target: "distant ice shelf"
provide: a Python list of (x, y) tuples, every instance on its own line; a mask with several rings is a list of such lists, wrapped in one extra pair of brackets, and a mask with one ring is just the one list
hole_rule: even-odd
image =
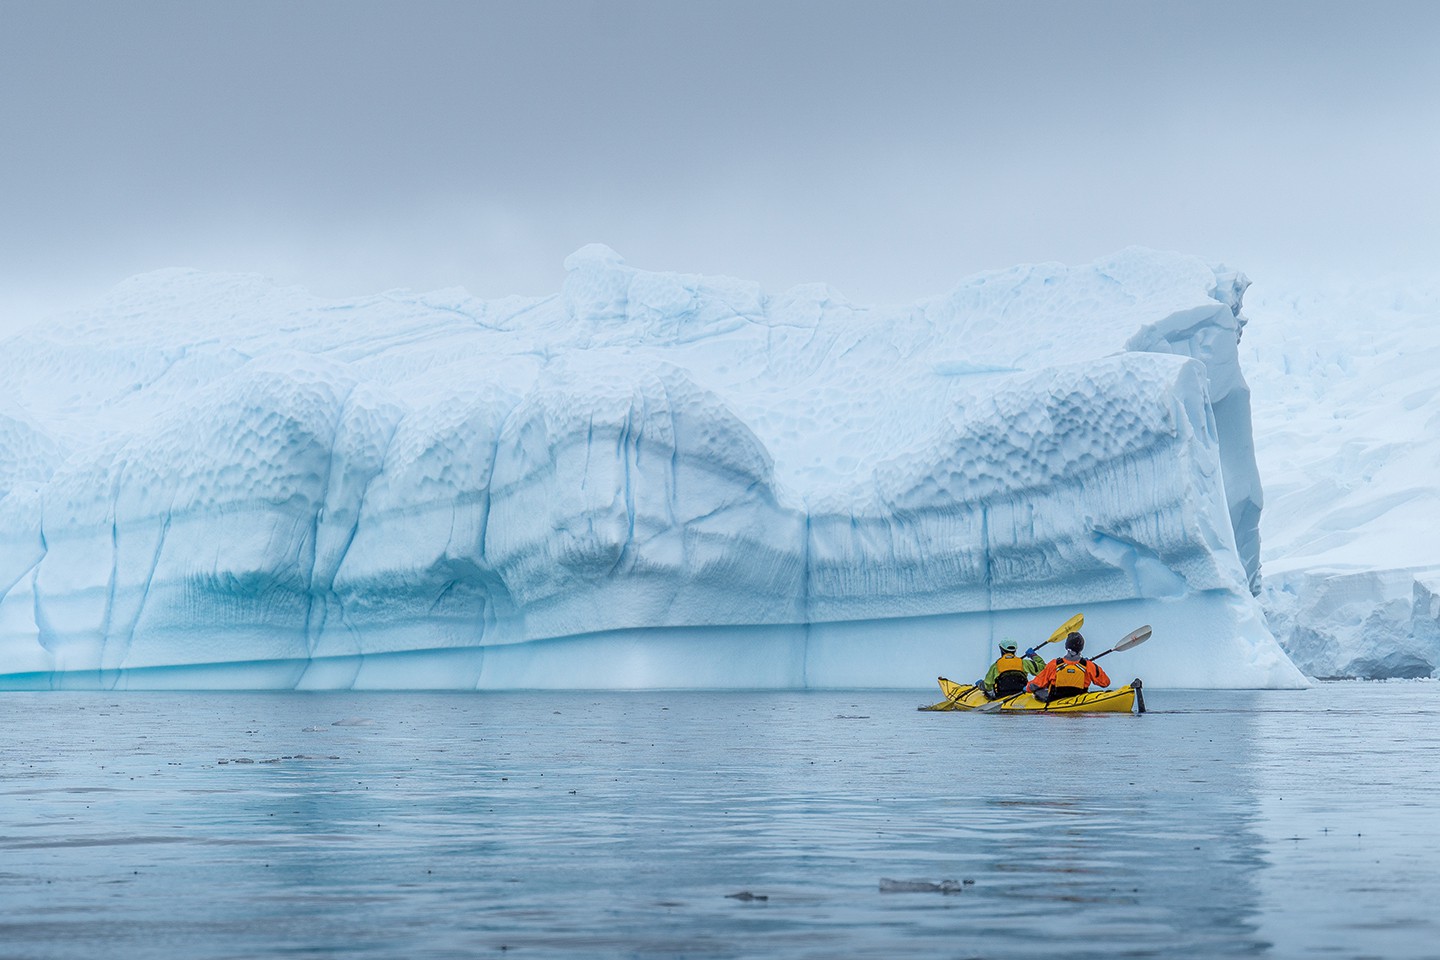
[(1133, 248), (1084, 267), (1030, 266), (972, 277), (947, 295), (904, 307), (857, 306), (820, 284), (772, 296), (741, 280), (640, 271), (595, 245), (571, 255), (560, 295), (481, 302), (458, 290), (327, 301), (256, 278), (169, 271), (133, 278), (93, 309), (39, 325), (5, 342), (0, 361), (10, 393), (0, 413), (0, 685), (29, 687), (494, 688), (529, 687), (924, 687), (939, 673), (979, 675), (1001, 635), (1033, 643), (1080, 610), (1097, 645), (1149, 621), (1156, 638), (1113, 667), (1159, 686), (1300, 686), (1306, 681), (1272, 637), (1257, 599), (1260, 503), (1248, 390), (1238, 359), (1244, 277), (1188, 257)]

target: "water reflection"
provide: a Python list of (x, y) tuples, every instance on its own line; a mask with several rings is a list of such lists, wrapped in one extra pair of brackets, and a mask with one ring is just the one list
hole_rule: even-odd
[(1440, 940), (1440, 924), (1430, 906), (1440, 889), (1440, 844), (1435, 839), (1434, 786), (1440, 767), (1440, 687), (1433, 683), (1386, 683), (1382, 684), (1326, 684), (1305, 702), (1268, 693), (1256, 721), (1256, 773), (1260, 831), (1266, 868), (1260, 875), (1261, 930), (1292, 955), (1358, 957), (1434, 957)]
[[(1387, 956), (1423, 956), (1434, 933), (1414, 897), (1440, 891), (1425, 827), (1429, 783), (1438, 767), (1434, 732), (1418, 737), (1408, 725), (1429, 707), (1419, 699), (1378, 715), (1368, 688), (1353, 686), (1351, 712), (1303, 693), (1159, 693), (1146, 717), (996, 716), (915, 713), (913, 694), (125, 694), (13, 694), (0, 701), (0, 718), (15, 735), (0, 746), (1, 938), (23, 956), (82, 957), (141, 943), (152, 956), (209, 957), (274, 953), (442, 956), (515, 949), (531, 956), (884, 957), (924, 953), (950, 957), (1279, 956), (1384, 937)], [(1356, 771), (1385, 791), (1353, 789)], [(1352, 828), (1377, 839), (1340, 838)]]
[(1025, 758), (1018, 776), (1036, 795), (1008, 795), (1010, 779), (973, 785), (1002, 791), (982, 802), (966, 842), (984, 857), (976, 867), (1000, 900), (1033, 918), (1031, 943), (1007, 948), (1006, 955), (1038, 955), (1064, 942), (1066, 954), (1099, 955), (1117, 950), (1203, 956), (1262, 955), (1270, 944), (1258, 933), (1256, 873), (1264, 866), (1254, 828), (1257, 806), (1250, 762), (1255, 718), (1247, 713), (1213, 713), (1204, 715), (1162, 714), (1140, 718), (1084, 718), (1080, 724), (1065, 723), (1066, 718), (1013, 718), (1017, 726), (1002, 734), (1018, 736)]

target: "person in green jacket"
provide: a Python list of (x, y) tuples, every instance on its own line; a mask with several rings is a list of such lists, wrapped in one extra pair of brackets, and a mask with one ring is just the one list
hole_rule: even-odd
[(999, 644), (1000, 655), (990, 667), (984, 679), (977, 683), (990, 700), (1023, 692), (1030, 677), (1040, 673), (1045, 668), (1045, 661), (1032, 649), (1027, 649), (1023, 658), (1017, 655), (1017, 643), (1007, 639)]

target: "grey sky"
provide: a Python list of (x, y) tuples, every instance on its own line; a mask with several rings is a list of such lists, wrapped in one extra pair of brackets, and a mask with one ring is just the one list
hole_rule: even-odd
[(1440, 260), (1440, 3), (1043, 2), (949, 3), (619, 2), (443, 3), (283, 2), (0, 2), (0, 327), (96, 297), (128, 275), (165, 266), (265, 273), (330, 296), (460, 285), (483, 297), (557, 290), (565, 254), (588, 241), (607, 242), (638, 267), (741, 275), (773, 291), (823, 279), (858, 301), (902, 301), (942, 291), (976, 270), (1044, 260), (1082, 262), (1132, 243), (1191, 252), (1245, 269), (1253, 278), (1434, 271)]

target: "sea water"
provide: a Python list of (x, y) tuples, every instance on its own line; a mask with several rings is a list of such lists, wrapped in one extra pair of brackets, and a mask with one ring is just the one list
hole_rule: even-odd
[(448, 957), (1224, 957), (1432, 957), (1440, 955), (1440, 803), (1440, 684), (1329, 684), (1294, 692), (1151, 691), (1146, 715), (1016, 715), (916, 712), (934, 693), (11, 693), (0, 697), (0, 956), (33, 958)]

